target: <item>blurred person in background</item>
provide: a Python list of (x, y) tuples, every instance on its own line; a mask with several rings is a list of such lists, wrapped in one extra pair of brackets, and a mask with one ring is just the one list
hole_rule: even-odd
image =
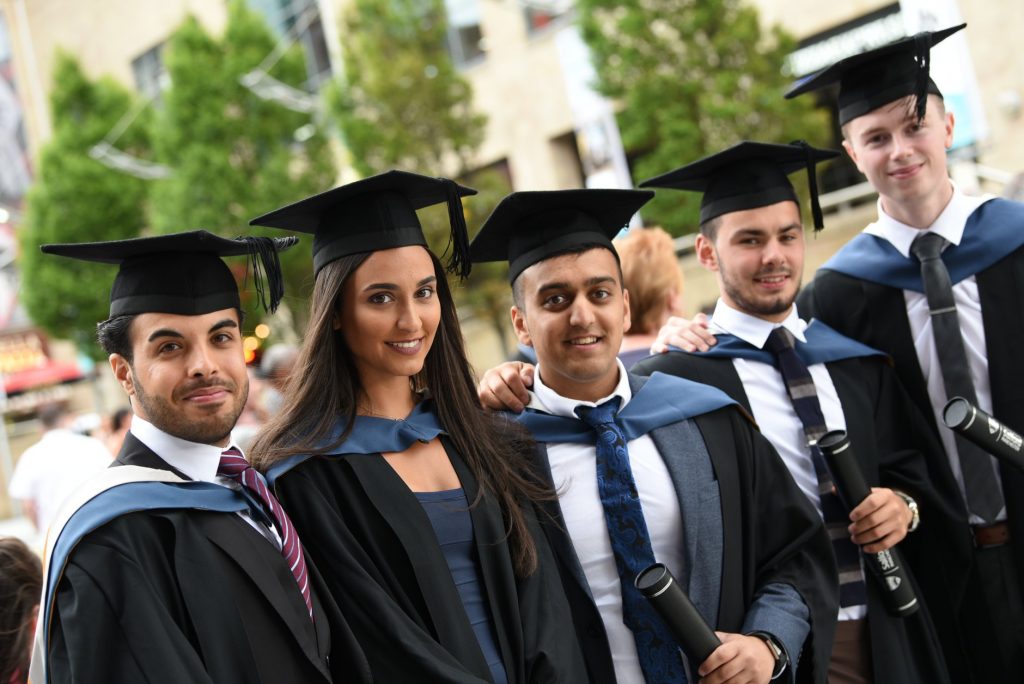
[(77, 434), (69, 428), (70, 414), (64, 406), (50, 403), (39, 410), (39, 417), (44, 433), (40, 441), (26, 450), (18, 461), (8, 489), (10, 496), (19, 502), (26, 516), (31, 519), (40, 532), (45, 532), (63, 500), (78, 486), (110, 465), (113, 457), (102, 442), (94, 438)]
[(660, 329), (670, 317), (682, 314), (683, 274), (675, 254), (674, 242), (670, 235), (659, 226), (643, 229), (631, 230), (622, 238), (614, 240), (614, 244), (621, 260), (624, 287), (630, 294), (630, 326), (622, 341), (619, 357), (627, 369), (641, 359), (647, 357)]
[(24, 542), (14, 537), (0, 538), (0, 684), (22, 684), (27, 681), (32, 639), (34, 633), (41, 591), (41, 565), (39, 559)]
[(283, 393), (289, 377), (298, 355), (298, 347), (287, 344), (274, 344), (266, 350), (260, 362), (259, 375), (266, 383), (260, 394), (261, 409), (266, 418), (276, 415), (283, 404)]
[(246, 371), (249, 384), (249, 390), (245, 405), (232, 431), (232, 439), (244, 453), (248, 452), (256, 436), (268, 418), (262, 401), (265, 381), (259, 368), (254, 366), (247, 366)]
[(115, 456), (120, 452), (125, 437), (129, 430), (131, 424), (132, 412), (130, 408), (123, 407), (116, 410), (110, 417), (110, 422), (109, 429), (103, 440), (105, 445), (112, 455)]

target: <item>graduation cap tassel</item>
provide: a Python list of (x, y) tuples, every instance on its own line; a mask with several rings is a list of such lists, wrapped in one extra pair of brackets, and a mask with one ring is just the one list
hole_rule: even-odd
[(298, 240), (294, 237), (273, 239), (265, 237), (246, 236), (239, 239), (248, 244), (253, 283), (258, 299), (265, 310), (272, 313), (276, 310), (284, 294), (283, 275), (278, 250), (295, 244)]
[(790, 143), (792, 145), (801, 147), (804, 151), (805, 155), (805, 161), (808, 178), (813, 223), (815, 231), (819, 231), (824, 228), (823, 216), (818, 197), (818, 189), (816, 175), (816, 160), (814, 154), (814, 148), (803, 140), (797, 140)]
[(445, 252), (446, 256), (450, 252), (446, 269), (448, 273), (456, 274), (463, 280), (468, 276), (471, 270), (470, 251), (470, 243), (458, 184), (448, 179), (441, 179), (445, 182), (449, 220), (451, 228), (449, 247)]
[(931, 39), (929, 32), (922, 32), (914, 35), (915, 47), (915, 59), (917, 63), (917, 69), (914, 93), (916, 100), (916, 117), (918, 124), (922, 121), (926, 113), (929, 84)]

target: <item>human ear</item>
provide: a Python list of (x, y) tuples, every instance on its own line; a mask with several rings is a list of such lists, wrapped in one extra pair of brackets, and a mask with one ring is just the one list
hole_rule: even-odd
[(109, 356), (108, 359), (116, 380), (130, 397), (135, 396), (134, 379), (131, 369), (131, 364), (120, 354), (114, 353)]
[(716, 272), (718, 269), (717, 255), (712, 241), (706, 236), (702, 234), (698, 234), (695, 241), (695, 251), (702, 266), (709, 271)]
[(533, 346), (531, 337), (527, 325), (526, 317), (523, 311), (516, 306), (512, 306), (510, 312), (513, 328), (519, 342), (527, 346)]

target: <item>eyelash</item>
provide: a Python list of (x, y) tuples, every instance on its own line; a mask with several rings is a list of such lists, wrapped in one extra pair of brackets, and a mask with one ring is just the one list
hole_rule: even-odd
[[(566, 305), (570, 299), (567, 295), (561, 294), (557, 294), (546, 298), (543, 303), (544, 306), (555, 307)], [(608, 300), (612, 295), (612, 291), (605, 289), (599, 289), (588, 293), (587, 297), (600, 301)], [(563, 301), (554, 301), (560, 299)]]
[[(382, 292), (380, 293), (375, 293), (368, 298), (369, 303), (380, 305), (387, 304), (395, 301), (395, 297), (391, 294)], [(434, 287), (423, 287), (416, 291), (415, 295), (417, 298), (426, 299), (433, 297), (435, 293)]]

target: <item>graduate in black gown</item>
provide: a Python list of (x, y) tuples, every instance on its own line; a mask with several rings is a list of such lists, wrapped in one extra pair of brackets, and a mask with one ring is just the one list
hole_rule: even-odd
[[(536, 349), (539, 362), (519, 420), (537, 439), (537, 467), (558, 491), (558, 500), (548, 502), (548, 531), (595, 681), (664, 684), (680, 682), (824, 682), (835, 628), (838, 574), (823, 523), (774, 450), (734, 401), (717, 388), (657, 373), (646, 379), (628, 372), (616, 356), (630, 321), (629, 293), (623, 287), (617, 254), (610, 239), (653, 194), (643, 190), (591, 190), (516, 192), (503, 199), (471, 243), (474, 262), (507, 260), (515, 304), (509, 312), (519, 341)], [(638, 573), (656, 561), (668, 567), (704, 619), (724, 642), (700, 662), (681, 657), (676, 638), (666, 631), (633, 584)], [(492, 385), (484, 378), (481, 397), (491, 408), (508, 408), (485, 390)]]
[[(717, 342), (701, 354), (676, 351), (649, 357), (633, 367), (641, 376), (660, 371), (719, 387), (751, 411), (765, 436), (773, 443), (800, 486), (829, 524), (842, 577), (839, 622), (830, 665), (830, 682), (871, 681), (880, 684), (938, 683), (949, 680), (933, 625), (923, 603), (911, 616), (891, 616), (882, 587), (860, 567), (859, 543), (868, 552), (881, 552), (914, 536), (922, 519), (928, 530), (949, 531), (954, 512), (936, 493), (928, 475), (928, 460), (942, 457), (937, 442), (923, 454), (913, 438), (926, 432), (922, 418), (910, 402), (886, 355), (837, 333), (819, 321), (804, 322), (794, 304), (803, 274), (805, 239), (799, 204), (787, 174), (805, 170), (813, 176), (815, 163), (835, 157), (840, 153), (806, 146), (744, 142), (640, 184), (702, 193), (701, 228), (695, 248), (702, 265), (716, 274), (721, 292), (710, 324)], [(824, 421), (819, 428), (846, 430), (872, 494), (851, 511), (820, 488), (828, 482), (814, 470), (817, 458), (802, 420), (808, 401), (816, 402)], [(810, 381), (793, 399), (772, 342), (787, 333), (794, 341), (794, 351), (807, 368)], [(823, 226), (814, 193), (811, 203), (816, 229)], [(934, 568), (918, 565), (916, 573), (931, 573)]]
[(467, 241), (460, 196), (474, 192), (451, 181), (393, 171), (331, 190), (255, 219), (252, 223), (314, 233), (315, 285), (310, 323), (281, 412), (259, 437), (252, 451), (289, 511), (367, 654), (376, 680), (388, 682), (514, 683), (587, 681), (586, 671), (551, 552), (539, 528), (531, 500), (552, 495), (520, 467), (530, 446), (513, 426), (485, 415), (478, 403), (444, 267), (427, 248), (415, 209), (447, 201), (452, 229), (452, 269), (462, 276), (468, 274)]
[[(203, 231), (104, 243), (44, 246), (44, 252), (120, 265), (111, 293), (111, 317), (99, 325), (99, 337), (115, 375), (132, 401), (133, 424), (113, 465), (73, 495), (50, 530), (31, 678), (35, 682), (167, 683), (370, 682), (368, 666), (347, 625), (302, 553), (302, 541), (272, 500), (258, 496), (258, 478), (233, 445), (230, 432), (245, 403), (248, 386), (243, 353), (238, 287), (221, 255), (252, 255), (253, 270), (267, 270), (270, 308), (282, 297), (276, 249), (294, 243), (294, 238), (227, 240)], [(221, 469), (230, 460), (242, 484)]]
[(799, 301), (802, 312), (821, 319), (838, 331), (889, 354), (906, 389), (945, 448), (945, 458), (937, 460), (931, 478), (949, 505), (959, 508), (956, 528), (921, 548), (921, 562), (935, 569), (920, 576), (956, 682), (1024, 681), (1024, 473), (961, 440), (942, 424), (941, 413), (948, 398), (964, 395), (1017, 432), (1024, 431), (1024, 368), (1019, 345), (1024, 332), (1024, 204), (987, 196), (974, 197), (962, 192), (948, 176), (946, 152), (953, 145), (955, 121), (929, 69), (932, 48), (965, 27), (961, 25), (922, 33), (842, 60), (795, 84), (786, 97), (838, 85), (838, 117), (847, 153), (879, 194), (878, 217), (822, 267)]

